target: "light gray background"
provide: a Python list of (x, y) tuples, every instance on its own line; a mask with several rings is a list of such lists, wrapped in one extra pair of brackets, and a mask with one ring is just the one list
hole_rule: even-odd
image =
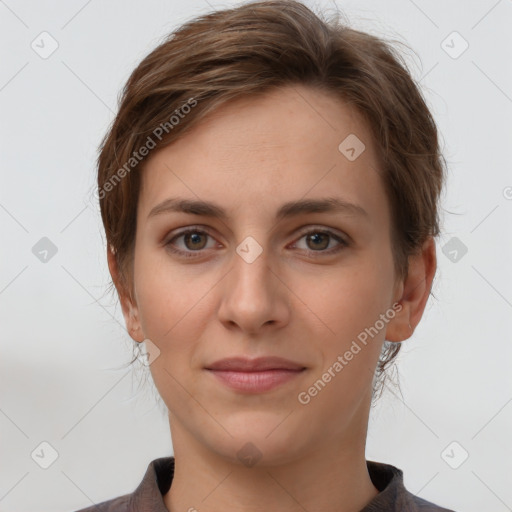
[[(151, 393), (139, 387), (137, 375), (123, 366), (132, 356), (119, 305), (106, 292), (109, 278), (98, 206), (93, 203), (96, 149), (116, 111), (117, 95), (132, 69), (171, 30), (192, 16), (239, 2), (193, 1), (32, 1), (0, 0), (0, 65), (1, 150), (0, 219), (1, 232), (0, 291), (0, 511), (74, 510), (135, 490), (152, 459), (173, 454), (167, 419)], [(470, 512), (512, 510), (512, 395), (510, 322), (512, 310), (512, 179), (510, 154), (512, 110), (512, 0), (461, 1), (338, 1), (353, 26), (408, 43), (418, 55), (409, 59), (415, 77), (420, 80), (442, 134), (450, 175), (444, 201), (444, 231), (438, 247), (439, 270), (433, 287), (437, 300), (430, 299), (423, 320), (398, 359), (403, 398), (388, 391), (371, 415), (366, 458), (394, 464), (404, 470), (406, 487), (417, 495), (456, 510)], [(59, 454), (49, 469), (42, 469), (30, 456), (46, 440)], [(30, 45), (47, 30), (60, 46), (45, 60)], [(48, 237), (59, 251), (44, 264), (31, 249), (43, 237)], [(453, 262), (442, 251), (446, 243), (464, 244), (468, 252)], [(333, 2), (305, 2), (312, 7), (333, 7)], [(465, 43), (452, 32), (457, 31), (470, 47), (455, 59)]]

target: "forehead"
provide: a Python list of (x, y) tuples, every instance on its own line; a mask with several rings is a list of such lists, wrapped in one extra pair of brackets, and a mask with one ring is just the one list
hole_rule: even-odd
[(335, 195), (355, 203), (364, 203), (374, 216), (382, 216), (387, 208), (373, 140), (363, 119), (354, 108), (330, 94), (304, 86), (287, 86), (261, 95), (239, 98), (217, 108), (185, 135), (170, 145), (151, 154), (143, 171), (140, 204), (141, 212), (147, 214), (154, 205), (170, 196), (209, 200), (236, 209), (246, 207), (276, 209), (284, 202), (315, 196)]

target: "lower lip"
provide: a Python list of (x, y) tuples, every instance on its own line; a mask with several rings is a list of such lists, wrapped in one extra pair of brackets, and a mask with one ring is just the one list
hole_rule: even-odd
[(274, 369), (276, 370), (256, 371), (252, 372), (208, 370), (229, 387), (236, 390), (257, 393), (271, 390), (291, 380), (301, 374), (304, 370), (294, 370)]

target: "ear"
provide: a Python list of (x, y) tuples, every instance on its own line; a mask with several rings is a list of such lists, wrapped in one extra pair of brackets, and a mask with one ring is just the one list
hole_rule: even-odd
[(128, 332), (134, 341), (138, 342), (142, 342), (145, 338), (143, 334), (140, 322), (138, 309), (135, 301), (132, 297), (132, 295), (124, 284), (124, 281), (121, 279), (117, 261), (113, 251), (108, 245), (107, 250), (107, 257), (109, 270), (118, 294)]
[(388, 324), (386, 332), (386, 340), (394, 342), (403, 341), (411, 336), (415, 328), (420, 321), (430, 294), (433, 280), (437, 267), (436, 248), (434, 239), (430, 236), (423, 245), (420, 253), (409, 256), (409, 267), (408, 274), (405, 280), (401, 282), (398, 291), (395, 302), (399, 302), (402, 308)]

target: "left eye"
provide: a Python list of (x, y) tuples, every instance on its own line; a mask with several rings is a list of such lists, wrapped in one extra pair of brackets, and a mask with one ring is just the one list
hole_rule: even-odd
[[(346, 241), (339, 236), (330, 231), (322, 230), (312, 230), (303, 234), (298, 240), (305, 238), (307, 244), (312, 243), (313, 250), (306, 248), (305, 250), (310, 253), (312, 252), (333, 253), (348, 245)], [(338, 241), (338, 247), (332, 248), (326, 251), (327, 248), (332, 240)]]
[[(204, 249), (215, 247), (215, 243), (209, 247), (206, 247), (205, 240), (209, 237), (214, 240), (208, 232), (198, 229), (189, 229), (178, 234), (164, 244), (171, 252), (188, 258), (199, 256), (193, 253), (199, 253)], [(317, 256), (313, 253), (328, 254), (334, 253), (350, 245), (345, 240), (331, 231), (325, 230), (314, 229), (301, 234), (297, 241), (305, 239), (307, 244), (312, 244), (313, 249), (308, 248), (302, 249), (310, 255)], [(176, 248), (176, 241), (183, 238), (184, 248)], [(339, 244), (334, 247), (328, 248), (333, 240)], [(299, 245), (296, 241), (293, 246)]]

